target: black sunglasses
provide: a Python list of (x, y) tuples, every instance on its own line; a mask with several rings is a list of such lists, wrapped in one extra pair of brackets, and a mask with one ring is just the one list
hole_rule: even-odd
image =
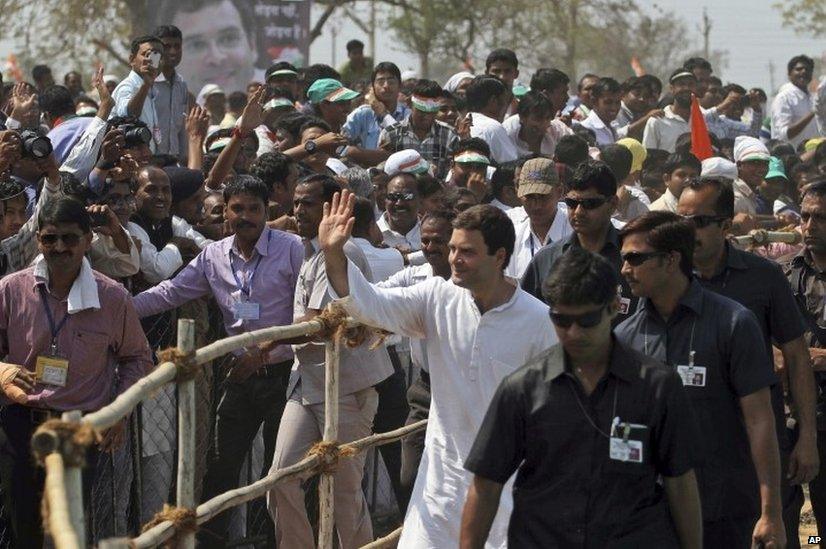
[(607, 202), (608, 198), (590, 198), (578, 199), (566, 197), (563, 200), (569, 209), (573, 211), (580, 206), (587, 210), (592, 210), (601, 206)]
[(696, 228), (704, 228), (714, 223), (721, 223), (727, 218), (723, 216), (709, 215), (686, 215), (682, 217), (686, 220), (692, 222)]
[(645, 262), (655, 257), (669, 255), (665, 252), (656, 251), (654, 252), (631, 252), (621, 255), (622, 262), (623, 261), (634, 267), (640, 266)]
[(406, 192), (408, 193), (397, 192), (392, 193), (387, 193), (385, 196), (387, 200), (395, 202), (402, 201), (410, 201), (414, 199), (416, 195), (414, 193)]
[(550, 310), (550, 317), (553, 323), (558, 326), (564, 328), (569, 328), (575, 323), (584, 328), (591, 328), (599, 324), (602, 319), (602, 314), (605, 307), (600, 308), (600, 309), (577, 315), (570, 315), (560, 313)]
[(80, 241), (81, 235), (74, 233), (66, 233), (62, 234), (50, 233), (38, 235), (42, 244), (46, 246), (54, 246), (60, 239), (67, 247), (75, 247)]

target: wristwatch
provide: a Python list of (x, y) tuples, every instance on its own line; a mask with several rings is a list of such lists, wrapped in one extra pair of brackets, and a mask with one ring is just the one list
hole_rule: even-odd
[(312, 140), (308, 140), (304, 145), (305, 150), (308, 154), (312, 154), (316, 151), (317, 147), (316, 141)]

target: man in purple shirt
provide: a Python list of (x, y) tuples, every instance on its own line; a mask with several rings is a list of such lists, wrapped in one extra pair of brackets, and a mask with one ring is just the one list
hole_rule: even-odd
[[(291, 324), (293, 320), (293, 296), (298, 275), (304, 256), (304, 248), (298, 237), (266, 227), (269, 190), (258, 178), (240, 175), (233, 178), (225, 187), (226, 219), (234, 235), (209, 245), (173, 278), (165, 281), (135, 297), (135, 303), (139, 316), (144, 317), (177, 307), (188, 301), (212, 294), (222, 313), (226, 332), (231, 335), (273, 326)], [(237, 486), (243, 459), (260, 427), (264, 422), (265, 464), (271, 463), (279, 422), (286, 403), (286, 390), (294, 355), (290, 345), (274, 344), (244, 349), (233, 357), (217, 411), (215, 449), (204, 480), (203, 501)], [(225, 512), (203, 526), (199, 535), (199, 545), (224, 547), (229, 515)]]
[[(81, 202), (67, 198), (61, 198), (46, 205), (39, 213), (38, 245), (43, 257), (36, 260), (33, 267), (8, 275), (0, 281), (0, 353), (8, 364), (19, 368), (16, 374), (27, 394), (16, 394), (11, 405), (7, 396), (0, 396), (0, 403), (7, 405), (0, 411), (0, 469), (6, 513), (12, 525), (13, 545), (17, 547), (40, 547), (44, 543), (39, 510), (43, 484), (43, 470), (35, 467), (30, 452), (30, 439), (37, 426), (67, 410), (94, 411), (107, 404), (151, 370), (152, 362), (149, 347), (128, 293), (120, 284), (93, 270), (84, 255), (90, 249), (92, 238), (89, 216)], [(99, 448), (89, 450), (84, 481), (85, 502), (90, 503), (91, 484), (101, 451), (114, 450), (124, 441), (125, 420), (107, 431)]]

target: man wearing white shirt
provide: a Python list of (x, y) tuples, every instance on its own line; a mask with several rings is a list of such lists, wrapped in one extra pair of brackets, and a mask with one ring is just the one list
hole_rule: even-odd
[(405, 264), (421, 264), (425, 262), (424, 258), (420, 251), (421, 245), (420, 225), (418, 218), (418, 213), (420, 206), (420, 195), (416, 178), (413, 174), (401, 172), (395, 175), (388, 183), (385, 198), (385, 212), (377, 221), (378, 227), (381, 231), (384, 244), (400, 250), (405, 258)]
[(681, 68), (673, 72), (669, 80), (671, 93), (673, 97), (673, 103), (664, 109), (664, 116), (657, 118), (648, 118), (643, 134), (643, 145), (648, 149), (659, 149), (674, 152), (677, 139), (681, 135), (690, 131), (689, 124), (692, 94), (696, 92), (697, 78), (693, 73), (685, 69)]
[(538, 91), (530, 90), (520, 99), (517, 109), (517, 114), (507, 118), (502, 124), (521, 158), (539, 155), (552, 157), (557, 143), (565, 135), (572, 134), (572, 130), (559, 120), (554, 118), (554, 106), (545, 94)]
[(554, 161), (543, 158), (537, 158), (526, 161), (521, 170), (519, 180), (518, 195), (524, 206), (508, 210), (507, 215), (515, 226), (515, 245), (508, 265), (504, 272), (507, 276), (520, 279), (535, 253), (547, 244), (566, 238), (572, 233), (567, 214), (558, 204), (562, 193), (562, 188)]
[(503, 117), (510, 102), (511, 92), (500, 79), (492, 76), (481, 75), (474, 78), (466, 93), (467, 106), (471, 120), (471, 136), (480, 138), (487, 142), (490, 147), (493, 159), (498, 163), (510, 162), (517, 159), (518, 155), (516, 148), (502, 124)]
[(375, 282), (382, 282), (404, 268), (404, 261), (401, 253), (396, 248), (378, 247), (383, 241), (381, 232), (377, 225), (374, 217), (372, 204), (368, 199), (360, 197), (356, 199), (354, 211), (355, 223), (353, 229), (353, 242), (362, 250), (370, 266)]
[(789, 81), (781, 87), (773, 101), (771, 109), (771, 137), (789, 142), (795, 146), (809, 139), (818, 135), (813, 98), (808, 90), (808, 86), (812, 79), (814, 62), (810, 57), (803, 55), (793, 57), (788, 63), (787, 70)]
[(129, 62), (132, 69), (127, 77), (117, 85), (112, 95), (115, 105), (113, 116), (133, 116), (141, 119), (148, 127), (152, 134), (151, 148), (154, 153), (161, 140), (158, 116), (155, 108), (153, 86), (159, 72), (160, 62), (164, 49), (163, 44), (159, 38), (147, 35), (136, 38), (132, 41)]
[(616, 131), (612, 124), (620, 111), (621, 101), (621, 87), (617, 81), (609, 77), (602, 77), (591, 91), (594, 103), (593, 108), (586, 118), (578, 124), (594, 131), (598, 146), (610, 145), (616, 141), (617, 137)]
[(678, 200), (689, 179), (699, 176), (702, 169), (700, 161), (690, 153), (680, 152), (669, 155), (663, 166), (663, 179), (667, 189), (664, 194), (650, 205), (649, 210), (662, 210), (676, 213)]
[[(337, 195), (327, 208), (319, 230), (319, 242), (325, 254), (327, 278), (331, 287), (351, 315), (364, 323), (388, 329), (398, 334), (425, 339), (432, 383), (432, 400), (424, 454), (405, 521), (399, 547), (458, 547), (462, 505), (471, 477), (462, 466), (494, 391), (503, 378), (556, 341), (550, 326), (547, 306), (512, 284), (502, 273), (511, 253), (514, 235), (511, 224), (503, 212), (489, 205), (475, 206), (460, 214), (454, 222), (450, 245), (451, 281), (435, 277), (409, 288), (380, 289), (369, 283), (345, 257), (343, 247), (349, 236), (353, 203), (348, 191), (343, 191), (341, 201)], [(504, 497), (487, 544), (491, 547), (505, 547), (507, 523), (512, 506), (512, 498)]]

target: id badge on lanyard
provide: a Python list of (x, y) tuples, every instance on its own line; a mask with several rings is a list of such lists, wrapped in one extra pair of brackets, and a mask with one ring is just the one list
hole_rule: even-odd
[(61, 355), (58, 348), (57, 338), (61, 329), (62, 329), (69, 317), (68, 312), (64, 315), (59, 324), (55, 324), (54, 317), (47, 300), (46, 291), (43, 286), (39, 286), (41, 298), (49, 324), (51, 336), (49, 355), (37, 355), (35, 366), (35, 380), (40, 383), (62, 387), (66, 387), (68, 376), (69, 360)]

